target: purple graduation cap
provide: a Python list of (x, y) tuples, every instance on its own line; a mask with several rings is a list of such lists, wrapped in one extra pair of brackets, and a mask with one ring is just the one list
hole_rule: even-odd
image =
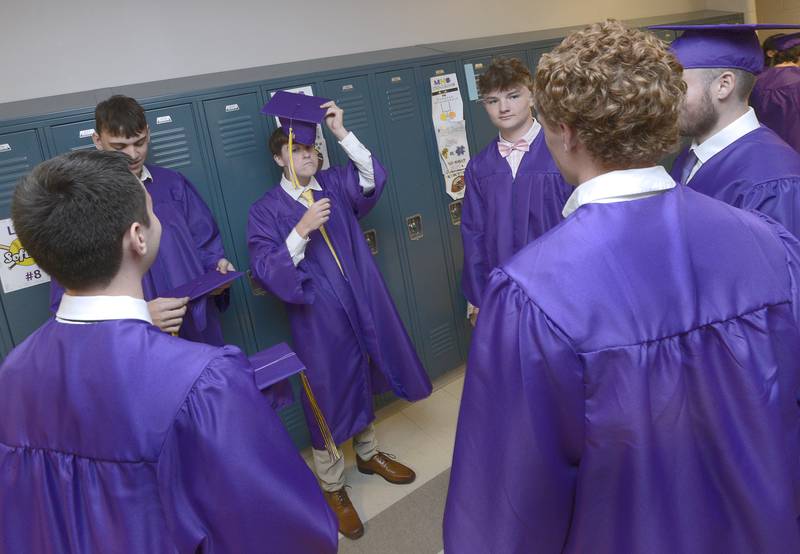
[(269, 102), (262, 107), (261, 113), (278, 117), (283, 131), (288, 137), (290, 128), (293, 132), (295, 142), (306, 145), (314, 145), (316, 137), (316, 124), (323, 122), (327, 109), (319, 107), (330, 99), (302, 94), (283, 91), (277, 91)]
[(783, 35), (772, 40), (772, 45), (775, 50), (782, 52), (798, 46), (800, 46), (800, 33), (792, 33)]
[(175, 288), (161, 296), (167, 298), (180, 298), (187, 297), (192, 301), (200, 298), (229, 283), (237, 279), (243, 275), (243, 272), (234, 271), (230, 271), (225, 274), (220, 273), (214, 269), (182, 285)]
[(254, 373), (255, 382), (258, 388), (264, 392), (274, 409), (279, 409), (293, 402), (293, 395), (289, 377), (305, 369), (304, 365), (290, 347), (285, 343), (280, 343), (272, 347), (257, 353), (249, 357)]
[(671, 49), (685, 69), (698, 68), (719, 68), (740, 69), (757, 75), (763, 70), (764, 64), (762, 49), (755, 31), (759, 29), (800, 29), (800, 25), (764, 24), (721, 24), (719, 25), (661, 25), (648, 27), (652, 29), (662, 29), (684, 31), (681, 37), (672, 42)]

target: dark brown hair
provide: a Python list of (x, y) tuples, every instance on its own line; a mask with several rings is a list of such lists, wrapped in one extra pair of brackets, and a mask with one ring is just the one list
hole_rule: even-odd
[(135, 99), (121, 95), (115, 95), (99, 103), (95, 110), (95, 130), (98, 134), (106, 132), (112, 135), (128, 138), (134, 137), (142, 133), (147, 126), (144, 109)]
[(479, 77), (477, 82), (479, 95), (484, 96), (494, 91), (501, 90), (501, 91), (508, 90), (516, 86), (523, 86), (531, 90), (533, 86), (533, 78), (530, 71), (526, 65), (516, 58), (496, 58), (492, 62), (487, 70)]

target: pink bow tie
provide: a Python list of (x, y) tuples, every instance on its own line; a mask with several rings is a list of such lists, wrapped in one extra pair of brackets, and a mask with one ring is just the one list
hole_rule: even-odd
[(512, 144), (506, 142), (498, 141), (498, 149), (500, 154), (503, 158), (507, 158), (511, 154), (513, 150), (517, 150), (523, 152), (529, 152), (529, 144), (524, 139), (520, 139)]

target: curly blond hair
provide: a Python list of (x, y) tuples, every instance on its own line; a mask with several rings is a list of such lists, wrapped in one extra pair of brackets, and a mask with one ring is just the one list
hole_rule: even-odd
[(578, 137), (592, 156), (606, 168), (613, 169), (655, 164), (666, 154), (677, 149), (679, 143), (678, 110), (686, 91), (681, 66), (666, 44), (651, 33), (628, 28), (615, 20), (607, 20), (571, 34), (551, 52), (542, 56), (536, 71), (534, 86), (534, 102), (539, 118), (550, 124), (563, 123), (576, 130)]

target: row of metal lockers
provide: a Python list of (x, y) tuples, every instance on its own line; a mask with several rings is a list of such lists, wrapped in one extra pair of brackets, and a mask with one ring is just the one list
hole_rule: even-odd
[[(464, 363), (469, 339), (465, 302), (460, 292), (462, 253), (460, 234), (460, 200), (454, 201), (446, 194), (431, 119), (431, 76), (456, 73), (460, 84), (471, 154), (476, 154), (496, 133), (480, 104), (468, 97), (475, 80), (496, 56), (518, 57), (534, 68), (541, 54), (551, 49), (569, 30), (544, 32), (408, 48), (332, 59), (330, 64), (285, 64), (273, 72), (263, 67), (264, 79), (243, 83), (236, 71), (224, 75), (227, 85), (204, 86), (202, 79), (187, 79), (185, 92), (162, 94), (157, 83), (109, 90), (107, 95), (95, 91), (91, 98), (120, 93), (134, 96), (145, 106), (152, 136), (148, 162), (182, 172), (196, 186), (217, 218), (229, 259), (240, 269), (249, 266), (246, 237), (248, 207), (279, 181), (280, 174), (269, 153), (266, 140), (276, 124), (258, 112), (272, 91), (311, 84), (314, 94), (334, 99), (345, 111), (345, 125), (385, 164), (390, 177), (379, 205), (362, 221), (363, 231), (399, 311), (432, 378)], [(60, 111), (57, 97), (46, 111), (37, 100), (37, 112), (8, 121), (0, 104), (0, 219), (10, 218), (10, 201), (17, 179), (45, 158), (72, 150), (92, 147), (94, 102)], [(251, 353), (290, 339), (285, 315), (279, 301), (243, 279), (232, 288), (232, 305), (222, 318), (226, 340)], [(0, 295), (0, 352), (4, 355), (48, 318), (48, 284)], [(669, 22), (741, 22), (741, 14), (702, 12), (635, 22), (641, 25)], [(296, 406), (281, 414), (296, 442), (302, 446), (307, 439), (304, 423)], [(347, 158), (325, 129), (331, 164), (344, 164)], [(181, 89), (181, 80), (165, 83), (165, 89)], [(15, 113), (26, 106), (15, 103)]]

